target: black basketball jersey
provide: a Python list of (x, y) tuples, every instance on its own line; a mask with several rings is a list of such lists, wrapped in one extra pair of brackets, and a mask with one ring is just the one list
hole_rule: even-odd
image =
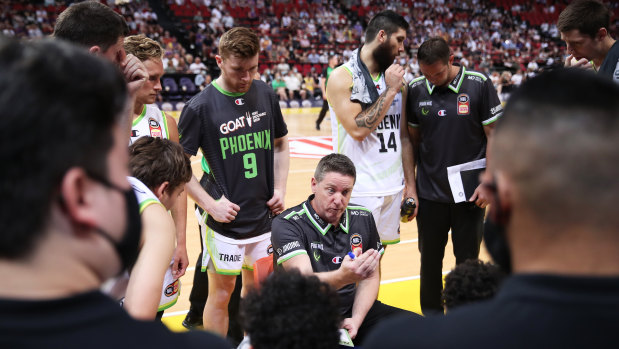
[(194, 155), (201, 148), (211, 173), (204, 173), (201, 183), (209, 195), (218, 200), (222, 194), (232, 202), (240, 206), (240, 210), (234, 221), (227, 223), (216, 222), (211, 216), (207, 216), (207, 225), (218, 233), (234, 239), (245, 239), (270, 231), (272, 218), (266, 202), (272, 197), (274, 189), (274, 155), (273, 148), (274, 140), (287, 135), (287, 127), (283, 119), (277, 98), (271, 88), (262, 81), (254, 80), (248, 92), (244, 93), (231, 93), (224, 90), (214, 82), (189, 101), (182, 111), (179, 121), (180, 142), (186, 153)]
[(444, 87), (436, 87), (423, 77), (411, 80), (406, 106), (409, 125), (419, 129), (421, 139), (419, 147), (417, 163), (417, 189), (419, 197), (434, 201), (451, 203), (455, 201), (448, 178), (448, 167), (459, 165), (478, 160), (485, 159), (487, 141), (483, 126), (491, 124), (501, 116), (503, 108), (492, 83), (484, 74), (468, 70), (462, 67), (454, 80)]
[[(347, 253), (359, 247), (364, 252), (370, 249), (376, 249), (380, 254), (384, 252), (371, 211), (364, 207), (353, 204), (349, 204), (338, 225), (334, 226), (324, 221), (316, 212), (310, 204), (315, 195), (311, 195), (308, 200), (299, 205), (288, 209), (274, 219), (271, 238), (274, 251), (274, 263), (280, 265), (287, 260), (300, 254), (308, 254), (313, 272), (326, 272), (339, 269), (343, 260)], [(340, 300), (340, 310), (343, 315), (352, 312), (356, 289), (356, 284), (349, 284), (337, 290)]]

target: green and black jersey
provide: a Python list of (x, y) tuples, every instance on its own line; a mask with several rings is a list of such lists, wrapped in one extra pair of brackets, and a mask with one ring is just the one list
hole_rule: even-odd
[(272, 217), (266, 203), (273, 195), (274, 187), (274, 140), (285, 136), (288, 132), (276, 97), (272, 89), (262, 81), (254, 80), (248, 92), (243, 94), (227, 92), (214, 82), (189, 101), (182, 111), (179, 122), (180, 142), (186, 153), (193, 155), (201, 148), (211, 172), (204, 174), (201, 183), (209, 195), (218, 200), (222, 195), (241, 207), (234, 221), (227, 223), (216, 222), (211, 216), (207, 216), (207, 225), (222, 235), (236, 239), (251, 238), (270, 231)]
[(503, 108), (492, 82), (484, 75), (461, 67), (456, 77), (446, 87), (438, 87), (433, 85), (423, 77), (411, 81), (406, 105), (409, 126), (418, 128), (421, 136), (417, 162), (417, 190), (420, 198), (439, 202), (454, 203), (454, 197), (450, 187), (447, 168), (479, 160), (485, 159), (487, 140), (483, 127), (496, 121), (502, 114)]
[[(301, 254), (308, 255), (314, 272), (325, 272), (339, 269), (343, 259), (349, 252), (358, 247), (364, 252), (370, 249), (376, 249), (380, 254), (384, 252), (371, 211), (361, 206), (350, 204), (343, 215), (339, 225), (335, 226), (326, 222), (320, 218), (311, 205), (315, 195), (311, 195), (308, 200), (283, 212), (274, 219), (271, 236), (274, 252), (274, 259), (278, 266), (289, 259)], [(355, 284), (349, 284), (338, 290), (340, 301), (341, 313), (345, 314), (352, 310), (356, 288)]]

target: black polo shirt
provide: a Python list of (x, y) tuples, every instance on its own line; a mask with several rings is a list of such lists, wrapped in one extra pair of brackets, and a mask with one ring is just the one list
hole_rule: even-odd
[(421, 137), (417, 157), (417, 189), (419, 197), (429, 200), (450, 203), (455, 201), (448, 182), (447, 167), (458, 165), (485, 158), (487, 140), (483, 127), (496, 121), (502, 114), (503, 108), (491, 80), (484, 75), (461, 67), (459, 72), (452, 82), (445, 87), (436, 87), (423, 77), (411, 81), (406, 105), (409, 126), (419, 128)]
[(611, 48), (608, 53), (599, 69), (598, 74), (609, 77), (616, 82), (619, 83), (619, 41), (616, 41)]
[[(315, 198), (311, 195), (308, 200), (299, 205), (288, 209), (273, 220), (271, 237), (277, 265), (281, 265), (284, 261), (301, 254), (308, 255), (314, 272), (325, 272), (337, 270), (347, 253), (358, 247), (364, 252), (370, 249), (377, 249), (381, 254), (384, 252), (371, 211), (361, 206), (349, 204), (337, 227), (321, 219), (309, 203)], [(349, 284), (338, 290), (340, 298), (340, 307), (342, 315), (351, 311), (354, 301), (356, 284)]]
[(272, 216), (266, 203), (274, 194), (274, 140), (286, 135), (288, 131), (280, 109), (278, 100), (271, 88), (260, 80), (254, 80), (249, 90), (245, 93), (231, 93), (224, 90), (215, 81), (190, 100), (182, 111), (179, 121), (180, 142), (186, 153), (193, 155), (201, 148), (210, 171), (204, 174), (201, 183), (208, 194), (217, 200), (223, 195), (232, 202), (240, 206), (240, 212), (231, 223), (221, 223), (216, 221), (209, 215), (206, 223), (210, 228), (227, 237), (235, 239), (244, 239), (253, 237), (270, 231)]

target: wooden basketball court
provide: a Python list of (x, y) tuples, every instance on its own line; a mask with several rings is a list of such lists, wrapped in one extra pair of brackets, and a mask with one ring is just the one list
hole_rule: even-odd
[[(417, 242), (417, 230), (415, 221), (401, 225), (401, 242), (396, 245), (389, 245), (381, 261), (381, 285), (379, 293), (379, 299), (388, 304), (421, 313), (419, 302), (419, 276), (420, 258)], [(184, 330), (181, 323), (189, 307), (188, 299), (193, 281), (194, 266), (200, 252), (200, 240), (196, 217), (193, 212), (194, 202), (188, 197), (187, 240), (187, 246), (190, 267), (186, 273), (181, 279), (181, 293), (177, 304), (166, 311), (163, 320), (165, 324), (174, 330)], [(294, 140), (298, 137), (312, 137), (300, 139), (311, 145), (322, 147), (326, 138), (331, 136), (331, 125), (328, 117), (323, 121), (320, 132), (315, 129), (315, 121), (319, 112), (319, 108), (297, 108), (292, 109), (282, 109), (289, 131), (288, 136)], [(290, 160), (290, 170), (287, 183), (286, 207), (294, 206), (307, 199), (310, 193), (310, 181), (319, 158), (306, 158), (312, 155), (300, 149), (295, 148)], [(446, 248), (443, 270), (444, 274), (450, 271), (455, 265), (455, 258), (452, 251), (451, 240)], [(192, 157), (192, 165), (195, 175), (201, 176), (200, 157)], [(488, 260), (487, 255), (482, 245), (481, 259)]]

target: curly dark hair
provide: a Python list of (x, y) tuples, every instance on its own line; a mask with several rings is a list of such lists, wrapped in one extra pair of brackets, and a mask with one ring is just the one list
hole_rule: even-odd
[(298, 270), (291, 271), (277, 271), (269, 276), (262, 286), (259, 291), (253, 290), (244, 298), (241, 304), (241, 320), (249, 336), (254, 349), (290, 349), (339, 348), (339, 327), (341, 320), (339, 309), (337, 293), (327, 284), (321, 281), (315, 276), (302, 276)]
[(459, 306), (491, 298), (495, 295), (505, 275), (498, 265), (484, 262), (478, 259), (469, 259), (455, 267), (445, 278), (445, 286), (442, 295), (442, 301), (445, 307), (449, 310)]

